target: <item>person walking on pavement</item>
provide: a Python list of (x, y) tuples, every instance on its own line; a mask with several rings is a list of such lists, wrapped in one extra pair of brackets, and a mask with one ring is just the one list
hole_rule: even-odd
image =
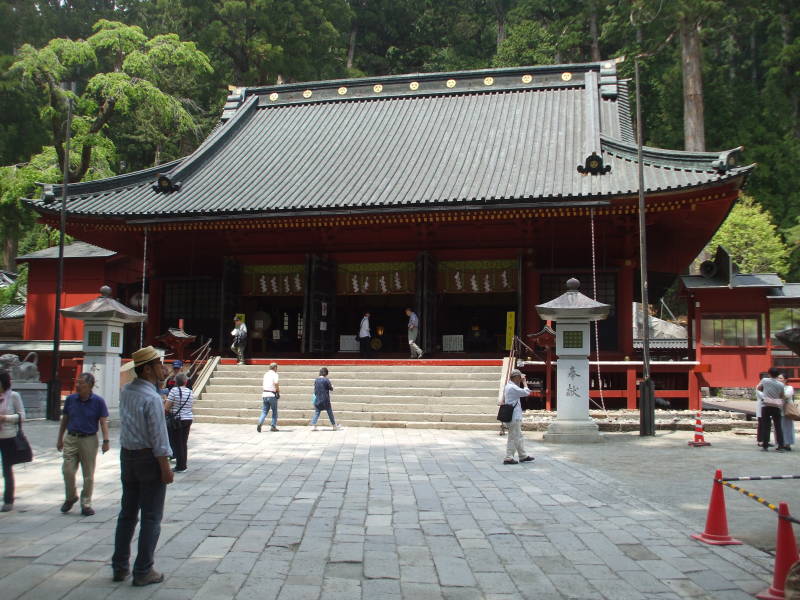
[(80, 497), (81, 514), (85, 516), (95, 515), (95, 511), (91, 506), (96, 458), (99, 446), (97, 437), (98, 429), (102, 430), (102, 453), (106, 453), (110, 446), (108, 422), (109, 413), (104, 399), (92, 392), (95, 382), (94, 376), (87, 372), (78, 376), (75, 385), (76, 393), (70, 394), (65, 400), (56, 443), (57, 451), (63, 451), (63, 459), (62, 472), (65, 485), (65, 501), (60, 508), (62, 513), (68, 513), (78, 500), (76, 484), (76, 475), (79, 463), (81, 468), (83, 479), (83, 486)]
[(157, 388), (166, 375), (160, 356), (151, 345), (135, 351), (132, 355), (137, 378), (122, 389), (119, 402), (120, 428), (122, 499), (116, 529), (112, 565), (114, 582), (124, 581), (129, 575), (130, 546), (140, 512), (141, 519), (138, 543), (138, 552), (133, 568), (133, 586), (142, 586), (162, 582), (165, 576), (153, 568), (155, 551), (160, 534), (167, 485), (173, 482), (174, 475), (170, 468), (168, 458), (171, 453), (162, 402)]
[(794, 390), (793, 386), (785, 384), (785, 375), (780, 375), (779, 380), (783, 381), (785, 385), (784, 404), (781, 410), (781, 419), (783, 439), (783, 449), (786, 451), (792, 451), (791, 446), (795, 444), (796, 438), (795, 421), (785, 416), (785, 409), (788, 404), (793, 404)]
[[(510, 380), (504, 388), (504, 404), (514, 405), (512, 420), (508, 424), (506, 456), (502, 464), (515, 464), (534, 461), (534, 457), (527, 454), (525, 450), (521, 427), (522, 423), (522, 417), (521, 398), (529, 396), (530, 392), (527, 388), (524, 375), (517, 368), (510, 372)], [(514, 459), (515, 450), (519, 460)]]
[(272, 412), (271, 431), (277, 432), (278, 406), (278, 402), (280, 395), (279, 377), (277, 371), (279, 364), (272, 362), (262, 381), (262, 412), (256, 429), (260, 433), (264, 422), (271, 409)]
[(370, 313), (365, 312), (361, 320), (359, 327), (358, 339), (360, 347), (360, 356), (363, 358), (368, 358), (372, 355), (371, 342)]
[(756, 390), (763, 392), (762, 406), (761, 433), (760, 438), (763, 450), (768, 451), (771, 429), (773, 423), (777, 442), (776, 452), (784, 452), (784, 442), (781, 421), (781, 411), (784, 403), (785, 385), (779, 378), (784, 374), (778, 369), (773, 367), (768, 370), (768, 377), (762, 379)]
[(247, 327), (238, 315), (234, 317), (234, 329), (230, 332), (233, 338), (232, 342), (231, 349), (237, 357), (238, 365), (245, 365), (244, 352), (247, 341)]
[(330, 392), (333, 391), (333, 386), (328, 377), (329, 370), (324, 367), (320, 369), (318, 378), (314, 380), (314, 403), (315, 413), (311, 421), (312, 430), (317, 432), (317, 423), (322, 410), (326, 411), (333, 430), (340, 430), (341, 426), (337, 424), (332, 410), (330, 398)]
[(15, 439), (17, 432), (17, 426), (25, 420), (25, 409), (20, 395), (11, 389), (11, 379), (8, 372), (4, 371), (0, 373), (0, 454), (2, 458), (2, 466), (4, 485), (3, 505), (0, 512), (8, 512), (13, 510), (15, 487), (12, 458), (15, 453)]
[(419, 332), (419, 319), (416, 313), (410, 308), (405, 308), (405, 314), (409, 317), (408, 324), (408, 340), (411, 357), (419, 359), (423, 356), (424, 352), (416, 343)]
[(189, 432), (193, 421), (192, 407), (194, 400), (192, 390), (187, 386), (188, 378), (185, 373), (178, 373), (175, 378), (175, 385), (171, 388), (164, 406), (165, 413), (173, 416), (175, 427), (168, 430), (170, 443), (176, 460), (175, 472), (181, 473), (187, 471), (188, 445)]

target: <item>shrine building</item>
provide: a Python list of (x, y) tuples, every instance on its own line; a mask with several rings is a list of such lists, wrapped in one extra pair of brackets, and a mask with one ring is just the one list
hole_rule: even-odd
[[(419, 313), (425, 359), (504, 357), (514, 334), (524, 341), (544, 327), (534, 307), (561, 294), (568, 277), (579, 278), (582, 292), (612, 306), (609, 318), (599, 323), (599, 359), (608, 363), (602, 388), (620, 388), (619, 403), (633, 408), (639, 355), (632, 334), (632, 303), (638, 299), (638, 163), (627, 81), (619, 78), (615, 61), (593, 63), (393, 76), (232, 89), (218, 125), (192, 155), (148, 170), (68, 186), (67, 233), (100, 249), (84, 260), (67, 259), (63, 307), (94, 297), (100, 285), (108, 283), (119, 300), (150, 315), (144, 331), (131, 330), (126, 351), (153, 341), (183, 318), (186, 331), (212, 343), (227, 357), (233, 314), (243, 313), (250, 332), (247, 358), (357, 357), (355, 336), (363, 312), (370, 311), (377, 358), (408, 358), (405, 307)], [(738, 165), (739, 147), (714, 153), (643, 148), (650, 300), (657, 300), (696, 257), (726, 217), (754, 165)], [(53, 257), (31, 257), (29, 310), (24, 329), (25, 340), (52, 340)], [(697, 406), (700, 365), (690, 342), (675, 364), (653, 367), (657, 390), (684, 406)], [(45, 223), (58, 228), (62, 187), (57, 185), (29, 203)], [(66, 340), (81, 338), (80, 322), (62, 322)], [(87, 279), (85, 268), (100, 269)]]

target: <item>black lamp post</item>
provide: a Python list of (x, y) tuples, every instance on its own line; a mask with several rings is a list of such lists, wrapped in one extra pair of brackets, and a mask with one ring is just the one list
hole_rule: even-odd
[(637, 139), (638, 179), (639, 196), (638, 207), (640, 280), (643, 331), (642, 342), (643, 376), (639, 392), (640, 436), (655, 436), (655, 386), (650, 374), (649, 306), (647, 264), (646, 217), (643, 164), (642, 159), (643, 131), (641, 109), (639, 66), (638, 56), (635, 61), (636, 104)]
[(54, 318), (53, 351), (47, 409), (47, 419), (58, 420), (60, 416), (60, 393), (61, 389), (59, 371), (60, 356), (61, 316), (61, 299), (63, 291), (65, 233), (66, 223), (66, 204), (68, 193), (70, 158), (71, 125), (72, 113), (72, 99), (67, 97), (67, 114), (63, 173), (62, 194), (60, 212), (59, 246)]

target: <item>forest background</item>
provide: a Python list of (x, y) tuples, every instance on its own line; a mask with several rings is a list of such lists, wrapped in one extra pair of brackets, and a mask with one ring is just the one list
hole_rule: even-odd
[[(58, 233), (38, 224), (20, 199), (42, 193), (36, 182), (62, 182), (68, 104), (73, 112), (69, 181), (88, 180), (143, 169), (187, 155), (201, 142), (218, 120), (229, 87), (378, 75), (593, 61), (625, 57), (617, 66), (622, 77), (633, 78), (634, 58), (639, 62), (645, 145), (674, 149), (713, 150), (745, 146), (745, 161), (759, 163), (748, 183), (747, 192), (709, 246), (724, 243), (744, 271), (775, 271), (788, 280), (800, 281), (800, 9), (793, 0), (334, 0), (0, 0), (0, 193), (0, 267), (16, 272), (14, 256), (54, 244)], [(25, 278), (24, 269), (18, 285), (0, 293), (0, 303), (19, 301)]]

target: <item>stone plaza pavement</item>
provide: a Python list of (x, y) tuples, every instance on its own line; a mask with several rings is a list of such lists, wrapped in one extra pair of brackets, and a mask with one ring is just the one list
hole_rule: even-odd
[[(189, 470), (170, 484), (155, 568), (165, 571), (164, 583), (141, 588), (111, 581), (110, 559), (119, 497), (117, 431), (112, 430), (112, 451), (98, 458), (93, 517), (81, 517), (77, 507), (65, 516), (58, 511), (64, 495), (54, 423), (29, 422), (25, 428), (37, 454), (34, 463), (16, 468), (18, 492), (14, 512), (0, 515), (0, 598), (93, 600), (102, 598), (205, 599), (475, 599), (479, 598), (600, 599), (751, 598), (771, 581), (773, 556), (751, 545), (714, 547), (691, 540), (688, 534), (701, 529), (712, 475), (687, 491), (693, 496), (688, 513), (668, 500), (658, 489), (680, 488), (680, 455), (694, 461), (745, 449), (749, 460), (764, 460), (751, 441), (726, 438), (705, 449), (687, 449), (685, 439), (653, 438), (620, 437), (601, 445), (568, 448), (542, 445), (541, 434), (526, 434), (534, 464), (502, 466), (505, 439), (492, 432), (351, 428), (337, 432), (288, 426), (277, 433), (256, 433), (254, 427), (200, 424), (193, 427), (189, 443)], [(610, 457), (616, 452), (660, 480), (670, 479), (662, 487), (632, 486)], [(743, 497), (742, 502), (774, 529), (774, 513)]]

